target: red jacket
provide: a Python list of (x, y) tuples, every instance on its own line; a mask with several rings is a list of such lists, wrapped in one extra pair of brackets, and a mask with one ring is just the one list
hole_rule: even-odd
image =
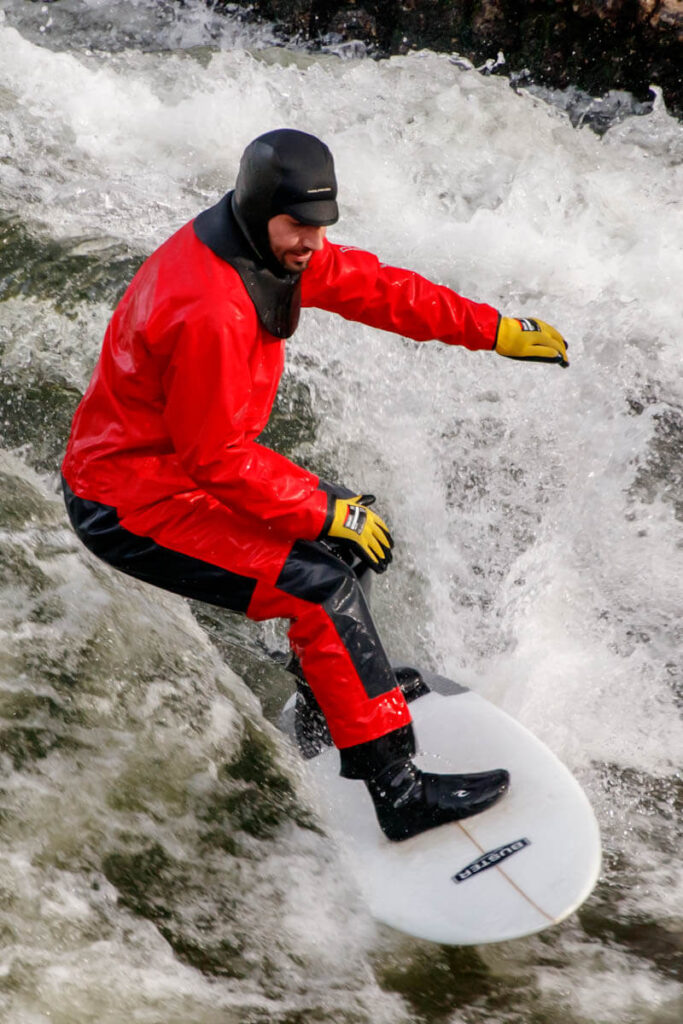
[[(256, 441), (268, 420), (284, 366), (285, 343), (264, 330), (238, 273), (196, 237), (190, 222), (164, 243), (140, 268), (113, 314), (91, 382), (75, 414), (63, 468), (65, 478), (76, 495), (116, 507), (121, 517), (144, 506), (200, 488), (245, 517), (257, 517), (283, 538), (315, 539), (322, 529), (327, 509), (327, 494), (318, 488), (318, 477)], [(499, 315), (491, 306), (472, 302), (409, 271), (383, 265), (370, 253), (325, 242), (323, 250), (314, 254), (302, 277), (302, 303), (417, 340), (435, 339), (473, 349), (493, 348)]]

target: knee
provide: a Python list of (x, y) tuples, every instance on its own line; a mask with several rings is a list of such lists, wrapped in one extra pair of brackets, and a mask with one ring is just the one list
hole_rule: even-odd
[(282, 569), (276, 585), (278, 589), (312, 604), (326, 606), (349, 600), (358, 594), (362, 595), (362, 588), (360, 582), (353, 569), (321, 543), (303, 541), (299, 541), (294, 544)]

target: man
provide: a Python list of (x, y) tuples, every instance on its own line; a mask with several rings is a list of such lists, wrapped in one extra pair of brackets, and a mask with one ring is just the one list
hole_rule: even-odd
[(466, 776), (421, 773), (411, 760), (415, 749), (409, 709), (371, 618), (360, 580), (365, 566), (382, 573), (391, 560), (392, 539), (385, 523), (370, 507), (374, 498), (322, 480), (256, 441), (268, 419), (284, 365), (285, 341), (296, 330), (300, 306), (313, 306), (421, 341), (433, 339), (512, 357), (567, 364), (565, 343), (555, 330), (540, 321), (504, 318), (491, 306), (471, 302), (408, 271), (385, 266), (369, 253), (328, 243), (325, 230), (338, 219), (333, 158), (321, 140), (299, 131), (277, 130), (259, 137), (244, 150), (234, 191), (179, 230), (143, 264), (114, 312), (92, 380), (76, 413), (63, 468), (65, 498), (73, 526), (88, 548), (116, 568), (168, 590), (242, 612), (255, 621), (278, 616), (290, 619), (289, 640), (302, 675), (318, 701), (341, 759), (341, 775), (365, 780), (384, 833), (394, 841), (486, 809), (505, 793), (510, 778), (503, 769)]

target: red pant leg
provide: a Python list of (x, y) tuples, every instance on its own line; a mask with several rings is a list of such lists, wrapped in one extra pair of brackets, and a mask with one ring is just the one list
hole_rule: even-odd
[[(120, 526), (138, 536), (148, 537), (163, 547), (257, 581), (246, 614), (254, 620), (282, 617), (291, 620), (289, 640), (302, 665), (303, 672), (326, 717), (334, 743), (341, 749), (370, 741), (410, 723), (411, 716), (388, 661), (357, 578), (351, 569), (321, 544), (300, 541), (293, 544), (280, 540), (259, 521), (247, 522), (208, 495), (200, 491), (183, 494), (124, 517)], [(223, 599), (214, 595), (209, 600), (231, 608), (228, 592)], [(198, 599), (208, 599), (197, 592)]]
[[(256, 588), (247, 613), (249, 617), (258, 620), (274, 617), (285, 617), (293, 621), (288, 634), (290, 643), (301, 664), (304, 675), (324, 713), (335, 745), (341, 749), (369, 741), (408, 724), (411, 720), (409, 709), (393, 675), (368, 690), (360, 674), (353, 654), (340, 635), (334, 614), (325, 605), (305, 600), (259, 582)], [(377, 660), (387, 661), (381, 648), (376, 653)], [(385, 685), (387, 689), (373, 695), (373, 690), (381, 690)], [(364, 622), (359, 628), (368, 628)]]

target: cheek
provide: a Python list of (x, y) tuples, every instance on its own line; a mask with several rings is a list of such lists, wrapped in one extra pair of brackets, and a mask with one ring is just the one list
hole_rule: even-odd
[(285, 231), (281, 231), (276, 234), (275, 240), (271, 242), (272, 246), (275, 251), (284, 252), (296, 247), (296, 236), (289, 232)]

